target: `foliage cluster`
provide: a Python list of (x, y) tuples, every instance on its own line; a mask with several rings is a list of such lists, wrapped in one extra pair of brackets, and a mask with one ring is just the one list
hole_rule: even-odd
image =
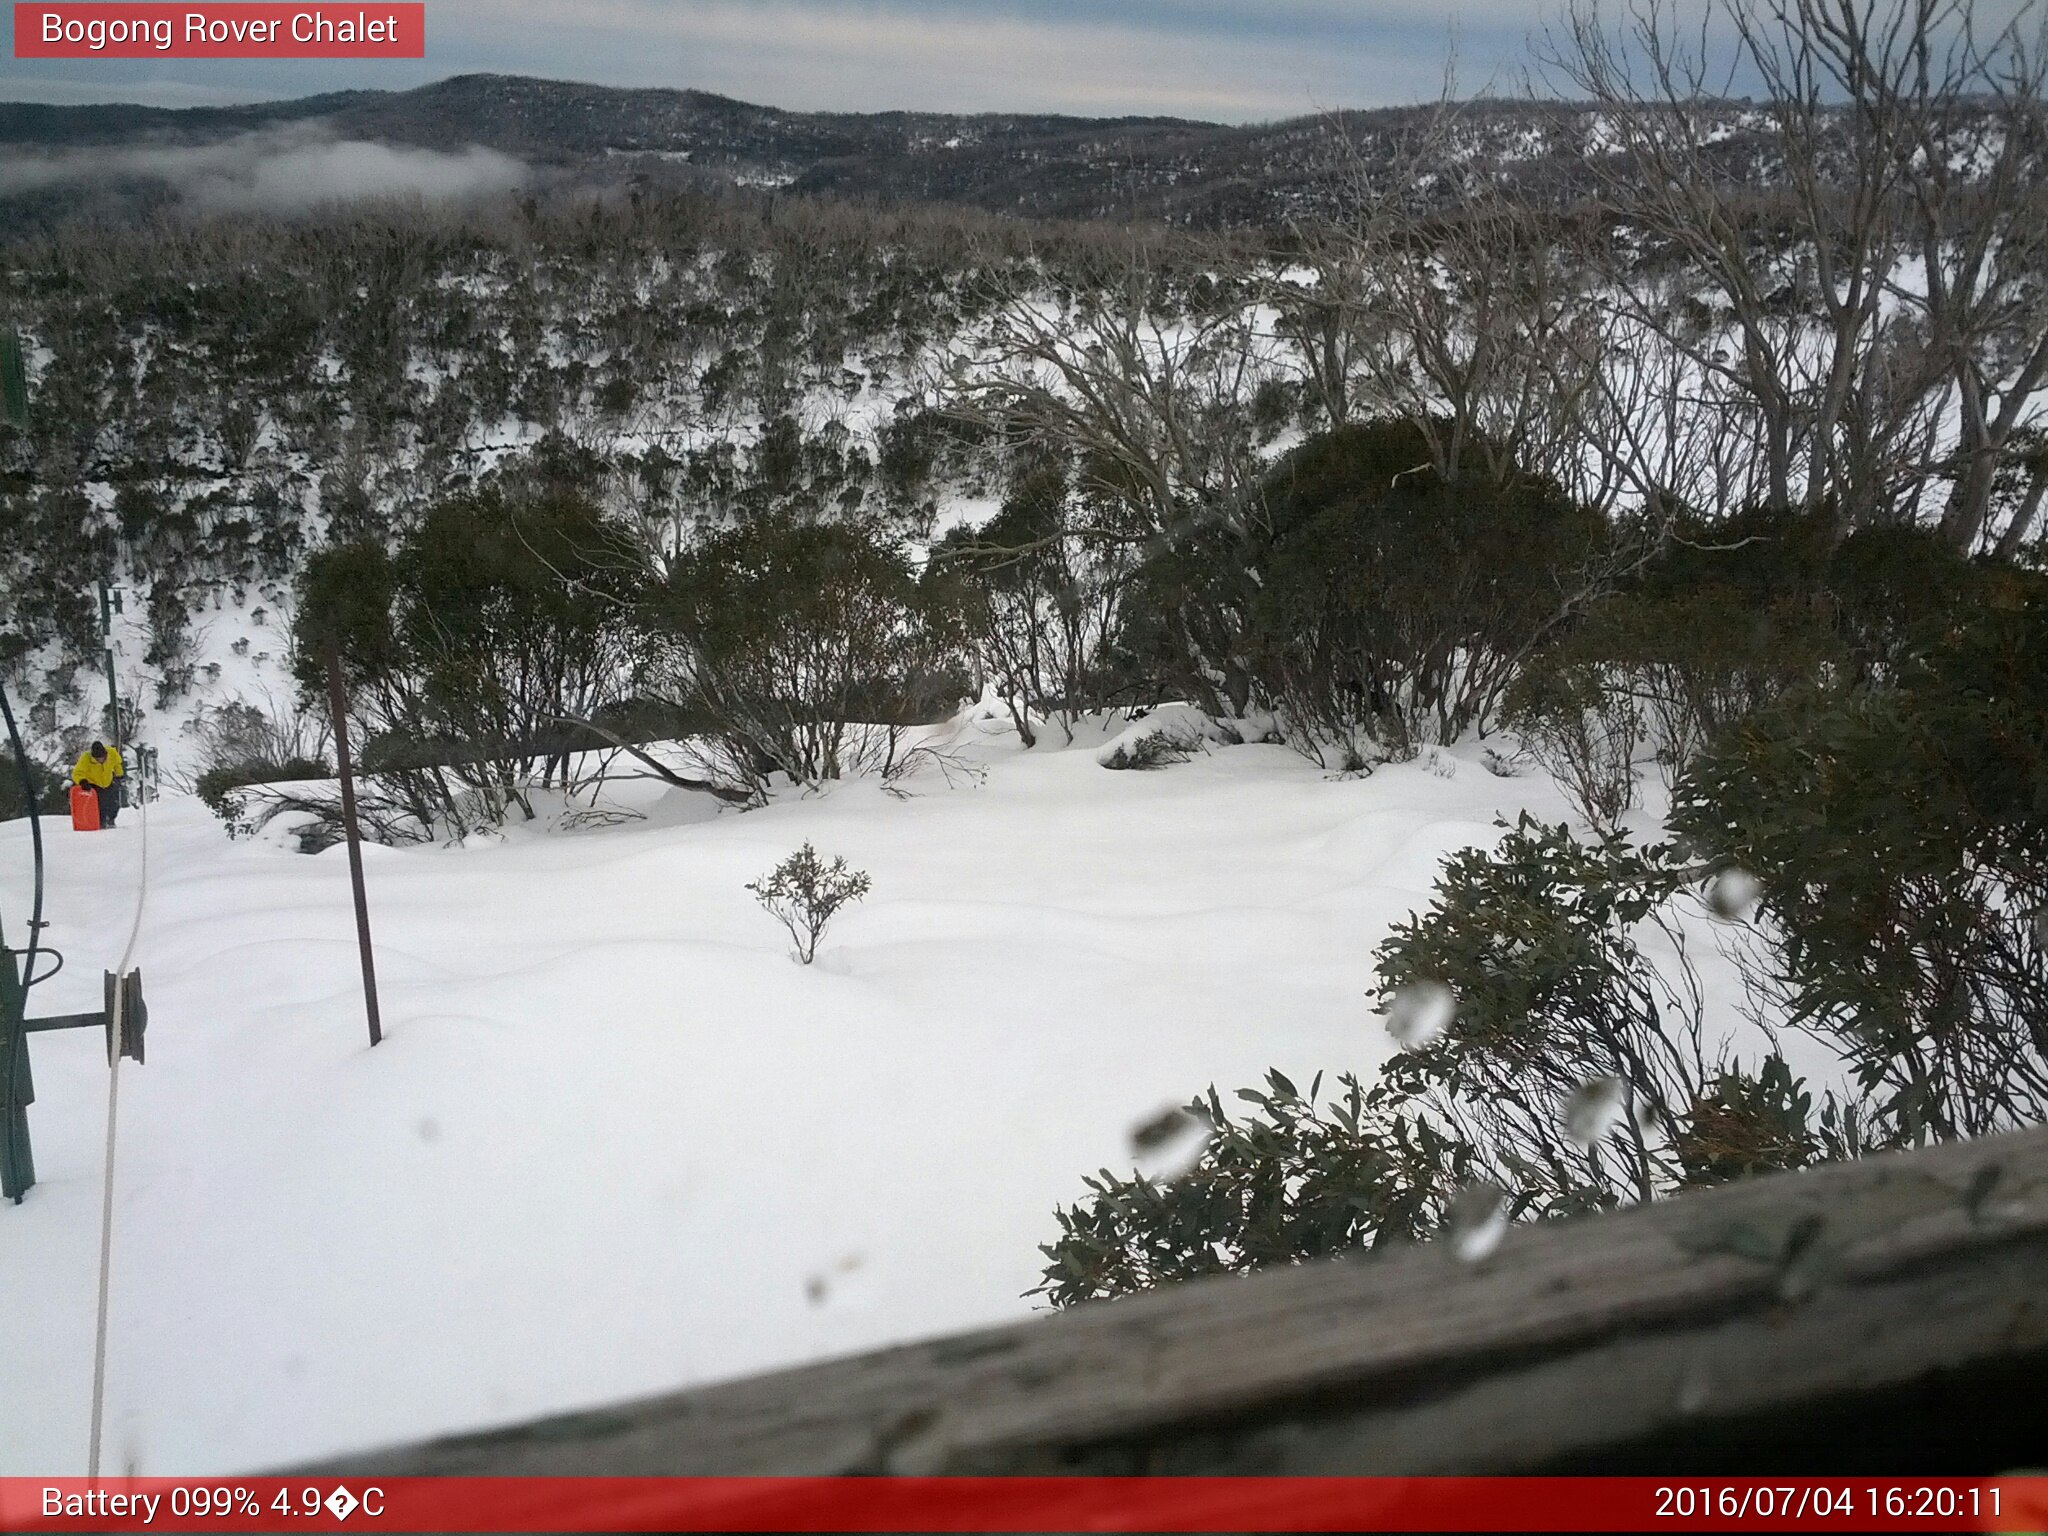
[[(2048, 1101), (2048, 581), (2024, 571), (1944, 559), (1929, 541), (1902, 531), (1849, 538), (1812, 565), (1757, 566), (1745, 610), (1798, 618), (1760, 624), (1724, 658), (1653, 622), (1614, 624), (1611, 609), (1556, 643), (1569, 668), (1659, 666), (1669, 687), (1638, 702), (1647, 728), (1690, 699), (1730, 710), (1691, 717), (1666, 841), (1646, 843), (1609, 824), (1584, 833), (1523, 818), (1492, 846), (1448, 858), (1429, 909), (1395, 928), (1378, 951), (1380, 998), (1403, 1045), (1372, 1085), (1322, 1106), (1273, 1079), (1250, 1123), (1226, 1126), (1214, 1089), (1192, 1107), (1213, 1133), (1192, 1170), (1170, 1180), (1100, 1173), (1085, 1200), (1060, 1212), (1041, 1290), (1061, 1305), (1195, 1274), (1251, 1268), (1450, 1231), (1474, 1202), (1521, 1219), (1578, 1214), (1822, 1160), (2041, 1123)], [(1745, 1033), (1709, 1008), (1692, 950), (1705, 934), (1737, 963), (1753, 1026)], [(1717, 591), (1675, 590), (1668, 569), (1649, 573), (1620, 599), (1634, 617), (1740, 602), (1734, 574)], [(1798, 1078), (1777, 1047), (1794, 1030), (1839, 1062), (1839, 1085), (1821, 1092)], [(1341, 1219), (1293, 1210), (1312, 1165), (1342, 1186)], [(1433, 993), (1443, 1005), (1416, 1029), (1414, 999)]]

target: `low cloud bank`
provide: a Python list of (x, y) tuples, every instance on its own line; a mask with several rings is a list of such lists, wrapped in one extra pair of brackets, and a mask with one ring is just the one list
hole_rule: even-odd
[(324, 131), (295, 128), (257, 131), (208, 145), (143, 145), (12, 152), (0, 160), (0, 196), (72, 184), (143, 179), (164, 182), (187, 204), (199, 212), (298, 212), (323, 204), (399, 196), (441, 200), (512, 190), (527, 180), (530, 167), (516, 158), (476, 145), (452, 152), (336, 138)]

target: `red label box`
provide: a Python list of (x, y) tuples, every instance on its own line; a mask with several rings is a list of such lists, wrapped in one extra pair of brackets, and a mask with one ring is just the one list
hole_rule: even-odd
[(1444, 1477), (910, 1477), (556, 1478), (538, 1476), (465, 1478), (36, 1479), (0, 1476), (0, 1533), (133, 1532), (164, 1536), (185, 1532), (594, 1532), (1018, 1533), (1389, 1532), (2040, 1531), (2048, 1528), (2048, 1478)]
[(422, 0), (360, 0), (351, 3), (134, 3), (22, 3), (14, 5), (14, 57), (21, 58), (423, 58), (425, 54), (425, 5)]

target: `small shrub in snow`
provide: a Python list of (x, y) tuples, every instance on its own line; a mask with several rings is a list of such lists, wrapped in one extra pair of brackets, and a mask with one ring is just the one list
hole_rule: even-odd
[(1365, 777), (1370, 775), (1375, 765), (1373, 760), (1361, 749), (1356, 740), (1346, 739), (1338, 748), (1336, 775), (1340, 777)]
[(796, 944), (795, 956), (802, 964), (811, 964), (824, 929), (840, 908), (867, 895), (872, 885), (868, 873), (850, 869), (842, 855), (827, 865), (808, 841), (765, 876), (747, 886), (759, 903), (786, 927)]

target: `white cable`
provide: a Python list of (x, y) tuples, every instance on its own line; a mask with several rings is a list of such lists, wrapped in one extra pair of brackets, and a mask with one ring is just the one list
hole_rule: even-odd
[(89, 1450), (89, 1476), (97, 1479), (100, 1471), (106, 1371), (114, 1203), (119, 1067), (125, 1035), (126, 981), (139, 937), (148, 884), (148, 800), (146, 794), (137, 794), (140, 823), (140, 872), (132, 925), (115, 972), (103, 1189), (97, 1311)]

